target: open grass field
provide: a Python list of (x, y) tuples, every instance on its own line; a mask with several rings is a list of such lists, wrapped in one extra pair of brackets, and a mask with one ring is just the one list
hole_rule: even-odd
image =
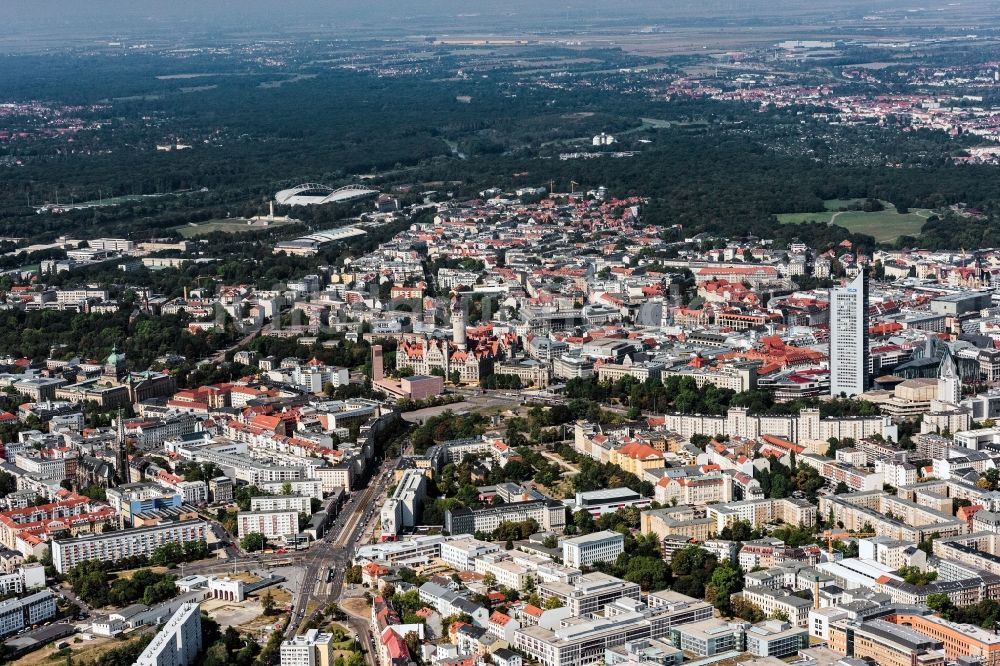
[(830, 200), (825, 202), (826, 212), (792, 213), (776, 215), (781, 224), (796, 224), (814, 221), (842, 226), (853, 232), (870, 235), (880, 242), (892, 241), (902, 235), (919, 236), (922, 226), (934, 212), (926, 209), (911, 209), (908, 213), (900, 214), (891, 203), (885, 202), (885, 210), (872, 212), (850, 210), (844, 211), (838, 209), (852, 205), (857, 200)]
[(83, 661), (88, 662), (96, 662), (101, 655), (114, 648), (120, 647), (131, 641), (135, 640), (145, 632), (139, 631), (128, 636), (127, 640), (119, 640), (111, 638), (97, 637), (91, 640), (77, 642), (74, 637), (63, 639), (19, 658), (16, 663), (20, 665), (31, 666), (58, 665), (66, 662), (64, 658), (53, 657), (58, 651), (55, 644), (65, 640), (69, 642), (74, 662)]
[(218, 219), (201, 223), (178, 226), (174, 228), (183, 238), (191, 238), (206, 235), (218, 231), (229, 233), (243, 233), (285, 226), (293, 223), (285, 220), (275, 220), (266, 226), (259, 224), (249, 225), (245, 219)]

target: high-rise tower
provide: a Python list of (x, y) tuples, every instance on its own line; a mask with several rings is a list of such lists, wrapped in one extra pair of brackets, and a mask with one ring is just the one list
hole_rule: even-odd
[(117, 416), (116, 427), (116, 442), (117, 446), (116, 459), (116, 475), (118, 484), (126, 484), (131, 482), (127, 452), (127, 446), (124, 425), (124, 413), (123, 409), (119, 408)]
[(957, 405), (961, 400), (961, 381), (954, 361), (950, 353), (946, 353), (940, 364), (937, 385), (937, 400)]
[(863, 269), (854, 279), (842, 287), (835, 287), (830, 290), (830, 363), (831, 395), (836, 397), (842, 394), (849, 396), (861, 394), (868, 388), (869, 332), (868, 285), (867, 273)]
[(384, 380), (384, 363), (382, 345), (372, 345), (372, 380), (376, 382)]

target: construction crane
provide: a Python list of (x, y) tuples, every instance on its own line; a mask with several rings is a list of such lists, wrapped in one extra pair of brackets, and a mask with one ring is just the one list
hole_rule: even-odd
[(833, 541), (846, 537), (860, 538), (878, 536), (874, 533), (870, 532), (834, 532), (830, 530), (827, 530), (819, 536), (827, 540), (828, 548), (828, 553), (832, 554), (833, 548)]
[[(877, 536), (872, 532), (857, 532), (853, 533), (847, 532), (835, 532), (831, 530), (827, 530), (820, 534), (820, 536), (827, 539), (828, 549), (828, 553), (832, 554), (833, 548), (833, 541), (845, 537), (862, 537)], [(813, 579), (813, 608), (817, 610), (820, 606), (820, 585), (818, 577)]]
[(570, 182), (571, 188), (571, 194), (575, 194), (575, 187), (580, 184), (579, 183), (575, 181), (571, 180)]

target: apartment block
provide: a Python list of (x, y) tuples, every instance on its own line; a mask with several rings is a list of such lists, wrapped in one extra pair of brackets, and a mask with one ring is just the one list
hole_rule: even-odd
[(537, 500), (539, 501), (519, 502), (475, 509), (462, 508), (446, 511), (444, 529), (451, 534), (472, 534), (476, 532), (491, 532), (504, 522), (518, 522), (534, 519), (544, 530), (562, 528), (566, 523), (566, 508), (562, 503), (552, 500)]
[(11, 599), (0, 602), (0, 637), (8, 636), (34, 624), (39, 624), (55, 617), (56, 613), (56, 597), (51, 591), (46, 589), (20, 599)]
[(835, 483), (844, 482), (852, 491), (867, 491), (880, 490), (883, 485), (883, 474), (879, 472), (870, 472), (840, 461), (831, 459), (817, 454), (805, 453), (798, 458), (799, 463), (812, 467), (823, 477), (829, 479)]
[[(324, 496), (324, 487), (323, 482), (319, 479), (301, 479), (287, 481), (293, 494), (307, 496), (322, 500)], [(262, 490), (272, 494), (282, 494), (285, 482), (279, 481), (274, 482), (266, 482), (259, 485)], [(345, 489), (350, 490), (346, 486)]]
[(832, 513), (834, 522), (842, 523), (846, 531), (866, 531), (870, 528), (878, 536), (884, 536), (913, 543), (921, 541), (936, 533), (942, 537), (964, 534), (967, 530), (966, 523), (940, 511), (919, 505), (909, 500), (880, 491), (873, 491), (820, 497), (819, 510), (825, 518)]
[(475, 559), (491, 554), (500, 552), (500, 545), (471, 538), (461, 538), (441, 543), (440, 554), (441, 559), (452, 568), (461, 571), (475, 571)]
[(53, 564), (59, 573), (65, 573), (82, 561), (92, 559), (108, 561), (115, 561), (128, 557), (149, 555), (158, 547), (167, 543), (185, 543), (191, 541), (206, 541), (210, 531), (205, 521), (183, 521), (179, 522), (107, 533), (85, 535), (74, 538), (53, 541), (51, 545)]
[(291, 639), (283, 641), (280, 648), (280, 660), (281, 666), (330, 666), (334, 663), (333, 640), (332, 634), (322, 633), (317, 629), (310, 629), (303, 634), (295, 636)]
[(290, 511), (294, 511), (308, 515), (312, 513), (311, 504), (312, 497), (297, 495), (266, 495), (266, 496), (251, 497), (250, 508), (251, 512)]
[(748, 521), (754, 528), (768, 523), (778, 521), (802, 527), (810, 527), (816, 524), (816, 507), (807, 501), (791, 498), (783, 499), (771, 499), (749, 500), (724, 504), (710, 505), (706, 508), (707, 516), (716, 520), (715, 532), (720, 532), (726, 527), (741, 521)]
[(484, 575), (489, 574), (494, 577), (498, 585), (521, 591), (525, 590), (529, 582), (535, 580), (537, 573), (537, 568), (514, 560), (505, 553), (495, 553), (480, 557), (475, 562), (475, 572)]
[(772, 617), (777, 613), (786, 615), (791, 624), (798, 627), (807, 627), (809, 611), (813, 605), (812, 601), (788, 593), (783, 590), (777, 590), (760, 587), (748, 587), (739, 594), (747, 601), (751, 603), (762, 611), (766, 617)]
[(239, 539), (250, 533), (257, 532), (264, 535), (267, 539), (279, 538), (296, 535), (299, 531), (298, 519), (299, 515), (297, 511), (291, 510), (274, 510), (272, 511), (248, 512), (240, 512), (237, 517)]
[(138, 657), (135, 666), (186, 666), (196, 663), (202, 644), (200, 603), (185, 603), (176, 611)]

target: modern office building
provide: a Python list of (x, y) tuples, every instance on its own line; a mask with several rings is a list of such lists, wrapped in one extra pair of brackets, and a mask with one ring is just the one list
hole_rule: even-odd
[(524, 627), (515, 631), (514, 646), (545, 666), (588, 666), (604, 662), (606, 648), (638, 640), (661, 638), (668, 635), (674, 628), (670, 620), (673, 613), (669, 608), (651, 608), (633, 599), (621, 599), (605, 606), (604, 615), (594, 615), (587, 617), (566, 617), (553, 629), (537, 625)]
[(759, 657), (769, 657), (780, 658), (798, 654), (799, 650), (809, 647), (809, 633), (806, 628), (798, 627), (779, 620), (770, 620), (754, 625), (745, 631), (745, 645), (747, 652)]
[(576, 493), (574, 503), (569, 505), (571, 513), (581, 510), (587, 510), (595, 519), (607, 513), (613, 513), (622, 507), (635, 506), (641, 509), (647, 509), (653, 501), (626, 487), (621, 488), (612, 488)]
[(195, 663), (202, 646), (201, 620), (200, 605), (196, 603), (186, 603), (181, 605), (138, 657), (135, 666), (187, 666)]
[(897, 613), (884, 619), (943, 642), (945, 657), (949, 660), (955, 660), (961, 657), (969, 657), (981, 660), (983, 666), (1000, 666), (1000, 634), (971, 625), (950, 622), (936, 615), (924, 615), (909, 613)]
[(563, 561), (565, 565), (578, 568), (598, 562), (614, 563), (624, 550), (624, 537), (621, 533), (607, 530), (564, 540), (562, 544), (563, 550)]
[(714, 617), (714, 607), (707, 602), (668, 589), (650, 593), (645, 600), (650, 609), (657, 610), (670, 626), (682, 625), (696, 622)]
[(882, 620), (876, 619), (857, 625), (842, 622), (831, 627), (831, 648), (848, 656), (873, 661), (881, 666), (942, 666), (945, 662), (945, 653), (943, 649), (943, 641), (906, 627)]
[(853, 280), (842, 287), (833, 287), (830, 292), (830, 349), (831, 395), (835, 397), (844, 394), (850, 396), (862, 394), (868, 388), (868, 334), (869, 324), (868, 301), (868, 285), (866, 272), (862, 270)]
[(113, 562), (128, 557), (149, 555), (158, 547), (167, 543), (185, 543), (191, 541), (205, 541), (210, 531), (206, 522), (193, 520), (128, 530), (78, 536), (74, 538), (53, 541), (51, 545), (53, 564), (59, 573), (65, 573), (82, 561), (94, 559)]
[(743, 638), (744, 636), (743, 625), (739, 623), (730, 623), (718, 618), (711, 618), (700, 621), (672, 628), (670, 632), (670, 638), (673, 645), (697, 657), (705, 658), (732, 651), (742, 651), (744, 646)]
[(573, 583), (553, 582), (542, 584), (539, 588), (539, 595), (546, 600), (553, 597), (559, 601), (562, 607), (568, 608), (572, 616), (579, 617), (601, 611), (606, 605), (621, 599), (640, 600), (640, 586), (600, 572), (593, 572), (579, 576)]
[(427, 478), (421, 469), (408, 469), (403, 474), (392, 495), (383, 505), (380, 512), (381, 532), (381, 540), (394, 540), (404, 528), (413, 527), (417, 524), (417, 520), (425, 494), (426, 482)]
[(626, 643), (622, 645), (606, 648), (604, 662), (608, 666), (616, 666), (620, 664), (627, 666), (641, 663), (649, 665), (656, 664), (663, 666), (681, 666), (684, 660), (683, 652), (669, 643), (669, 641), (661, 639), (646, 639)]

